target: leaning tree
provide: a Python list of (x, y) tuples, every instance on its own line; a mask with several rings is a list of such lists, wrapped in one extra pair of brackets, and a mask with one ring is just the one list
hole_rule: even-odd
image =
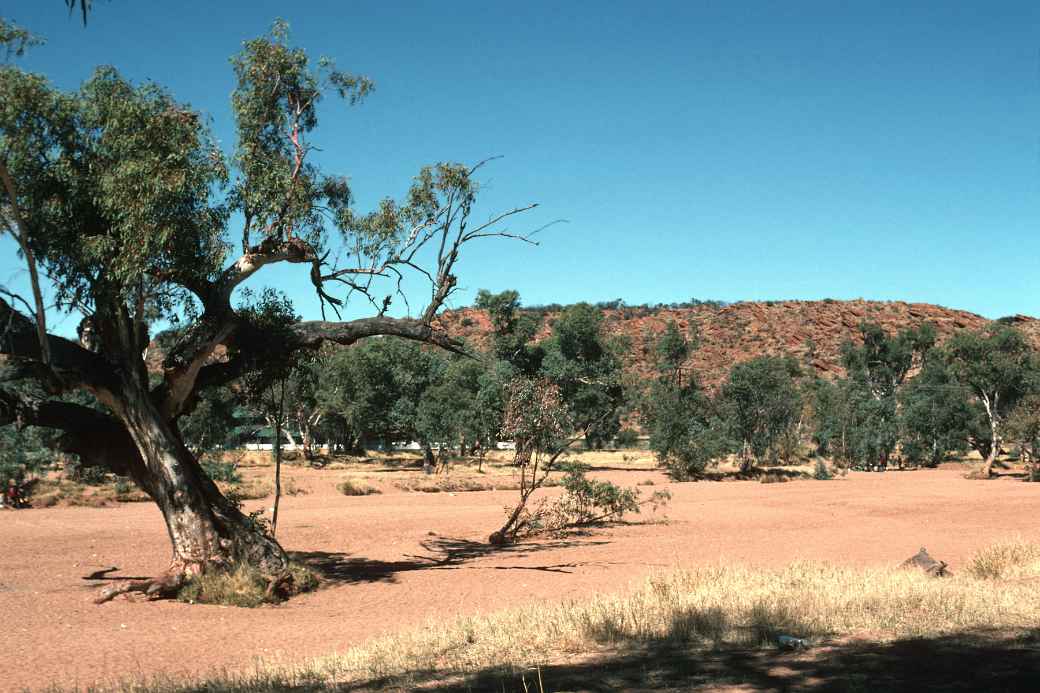
[[(272, 352), (263, 331), (232, 299), (237, 288), (271, 264), (299, 265), (314, 287), (323, 320), (293, 322), (280, 352), (316, 348), (325, 341), (346, 345), (374, 335), (393, 335), (458, 351), (459, 343), (436, 328), (435, 316), (456, 288), (455, 266), (464, 245), (491, 236), (518, 238), (501, 224), (531, 205), (475, 221), (476, 166), (441, 164), (421, 169), (403, 201), (383, 200), (371, 214), (355, 213), (347, 178), (323, 173), (312, 159), (319, 101), (330, 93), (354, 105), (373, 89), (369, 80), (337, 70), (329, 60), (311, 61), (303, 50), (289, 46), (284, 25), (276, 24), (270, 35), (246, 42), (232, 62), (237, 83), (231, 99), (238, 139), (233, 154), (221, 152), (202, 115), (153, 83), (133, 84), (111, 68), (101, 68), (75, 92), (61, 91), (42, 77), (9, 65), (0, 68), (0, 228), (13, 234), (30, 269), (52, 283), (57, 306), (84, 315), (78, 342), (49, 333), (42, 299), (23, 300), (8, 291), (0, 299), (0, 424), (32, 425), (62, 430), (60, 447), (90, 465), (130, 477), (160, 506), (174, 551), (168, 571), (136, 588), (155, 596), (171, 594), (194, 575), (242, 560), (256, 566), (279, 585), (288, 579), (286, 552), (218, 491), (184, 443), (177, 421), (192, 409), (201, 388), (226, 384), (263, 365), (257, 351)], [(150, 325), (174, 323), (181, 328), (157, 369), (146, 367)], [(410, 274), (429, 283), (429, 295), (404, 318), (386, 315), (392, 300), (404, 301)], [(341, 314), (350, 298), (370, 307), (370, 316), (344, 321)], [(73, 403), (68, 393), (88, 392), (96, 406)]]

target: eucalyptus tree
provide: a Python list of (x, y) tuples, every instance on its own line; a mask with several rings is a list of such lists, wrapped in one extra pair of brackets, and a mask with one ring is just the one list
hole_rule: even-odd
[[(174, 551), (169, 568), (157, 579), (130, 586), (153, 595), (170, 594), (199, 572), (244, 560), (270, 575), (276, 589), (288, 584), (287, 555), (278, 543), (255, 527), (206, 475), (178, 432), (178, 420), (191, 410), (199, 388), (229, 383), (256, 366), (257, 335), (252, 316), (231, 303), (235, 290), (273, 264), (298, 266), (313, 285), (323, 320), (291, 322), (283, 353), (316, 348), (326, 342), (346, 344), (385, 333), (458, 351), (459, 343), (433, 326), (436, 314), (456, 289), (455, 266), (464, 245), (489, 236), (516, 236), (501, 225), (533, 204), (477, 221), (474, 217), (480, 165), (439, 164), (421, 169), (402, 202), (386, 199), (371, 213), (356, 212), (347, 178), (325, 173), (313, 160), (319, 101), (331, 94), (355, 105), (372, 91), (372, 81), (339, 70), (328, 60), (311, 61), (302, 49), (289, 45), (285, 26), (277, 23), (270, 35), (246, 42), (232, 62), (236, 84), (230, 100), (237, 132), (234, 152), (223, 152), (208, 129), (206, 117), (154, 83), (133, 84), (111, 67), (99, 68), (78, 90), (66, 91), (11, 65), (0, 67), (0, 170), (4, 183), (0, 224), (24, 241), (27, 257), (51, 281), (61, 308), (84, 314), (82, 344), (47, 332), (44, 309), (0, 298), (0, 423), (19, 422), (65, 431), (61, 445), (86, 463), (129, 476), (160, 506)], [(152, 383), (143, 355), (150, 341), (149, 324), (174, 321), (183, 328)], [(410, 274), (429, 283), (429, 291), (415, 317), (392, 317), (386, 312)], [(78, 389), (92, 394), (100, 410), (58, 400), (57, 396)], [(341, 320), (349, 298), (371, 307), (369, 317)], [(26, 396), (25, 381), (37, 383), (46, 396)], [(216, 358), (222, 344), (227, 357)]]
[(1040, 391), (1040, 366), (1035, 351), (1023, 334), (1014, 328), (995, 323), (983, 331), (975, 332), (964, 331), (953, 336), (944, 346), (945, 360), (953, 381), (969, 391), (982, 412), (982, 434), (974, 436), (984, 440), (988, 437), (985, 458), (978, 475), (987, 478), (992, 475), (992, 468), (1001, 447), (1004, 422), (1019, 402), (1030, 393)]
[(785, 434), (797, 424), (802, 407), (801, 395), (794, 378), (800, 373), (797, 362), (791, 357), (762, 356), (734, 365), (719, 392), (719, 409), (733, 440), (738, 444), (742, 471), (747, 471), (754, 463), (763, 461), (767, 455), (773, 458), (780, 457), (782, 449), (781, 443)]
[[(978, 418), (977, 406), (973, 406), (969, 390), (955, 380), (940, 350), (933, 350), (927, 356), (920, 372), (902, 388), (899, 394), (901, 439), (900, 446), (903, 453), (911, 462), (933, 466), (942, 462), (950, 452), (967, 452), (970, 443), (982, 448), (982, 442), (974, 437), (976, 427), (971, 424)], [(986, 440), (988, 446), (989, 436), (983, 435)]]
[(707, 466), (726, 454), (729, 447), (724, 426), (714, 410), (713, 402), (701, 388), (695, 373), (683, 374), (683, 365), (698, 345), (697, 335), (685, 335), (672, 320), (654, 343), (653, 354), (658, 376), (645, 391), (640, 408), (641, 420), (649, 435), (649, 447), (672, 477), (680, 481), (697, 478)]
[(620, 428), (620, 416), (625, 397), (622, 381), (621, 356), (625, 345), (605, 334), (602, 311), (586, 303), (579, 303), (565, 309), (556, 319), (551, 336), (543, 343), (545, 355), (541, 365), (541, 374), (551, 382), (558, 386), (571, 420), (582, 435), (588, 447), (602, 447)]
[(858, 345), (848, 342), (842, 345), (842, 361), (847, 373), (844, 396), (849, 418), (843, 426), (844, 448), (852, 461), (869, 466), (885, 468), (900, 439), (900, 426), (898, 393), (912, 372), (922, 366), (926, 355), (935, 343), (935, 330), (929, 323), (903, 330), (893, 335), (887, 334), (878, 324), (864, 323), (860, 325), (862, 343)]

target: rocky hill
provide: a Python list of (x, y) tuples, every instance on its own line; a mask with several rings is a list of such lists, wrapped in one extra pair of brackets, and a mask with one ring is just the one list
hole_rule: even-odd
[[(927, 322), (934, 325), (940, 343), (959, 330), (982, 328), (991, 321), (976, 314), (928, 304), (896, 302), (822, 300), (810, 301), (743, 302), (723, 306), (707, 304), (684, 308), (619, 307), (603, 309), (606, 328), (611, 334), (625, 337), (631, 346), (626, 357), (626, 369), (635, 374), (647, 376), (652, 372), (653, 344), (656, 337), (672, 319), (684, 330), (695, 324), (700, 336), (700, 345), (687, 364), (699, 375), (701, 382), (712, 388), (724, 380), (732, 364), (761, 355), (792, 355), (824, 377), (833, 378), (843, 375), (840, 357), (841, 343), (858, 338), (858, 326), (865, 321), (877, 323), (890, 332)], [(491, 327), (487, 314), (480, 309), (466, 308), (445, 313), (438, 320), (452, 333), (483, 346), (488, 343)], [(1004, 319), (1024, 331), (1040, 349), (1040, 320), (1023, 315)], [(538, 310), (544, 318), (538, 340), (548, 335), (559, 310)]]

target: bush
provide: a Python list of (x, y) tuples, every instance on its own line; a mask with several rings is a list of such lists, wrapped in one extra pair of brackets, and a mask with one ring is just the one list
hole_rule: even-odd
[(215, 604), (251, 608), (270, 603), (278, 603), (292, 596), (315, 589), (318, 585), (318, 578), (309, 568), (296, 563), (290, 563), (288, 578), (280, 589), (270, 590), (268, 577), (247, 563), (241, 563), (228, 570), (212, 570), (194, 578), (185, 584), (178, 593), (179, 600), (191, 603)]
[(663, 463), (670, 477), (677, 481), (687, 481), (696, 479), (701, 477), (708, 465), (714, 464), (725, 455), (729, 447), (729, 442), (717, 421), (705, 425), (695, 424), (691, 426), (679, 445), (673, 448), (670, 454)]
[(209, 477), (216, 482), (223, 482), (231, 484), (236, 484), (241, 483), (241, 477), (235, 464), (227, 462), (213, 456), (205, 455), (200, 460), (200, 465)]
[(225, 490), (225, 495), (235, 502), (240, 502), (243, 500), (252, 500), (265, 498), (273, 493), (273, 485), (267, 482), (256, 480), (240, 484), (228, 484)]
[(1028, 544), (1021, 541), (1010, 541), (992, 545), (976, 554), (968, 568), (969, 572), (975, 577), (981, 579), (1004, 580), (1027, 578), (1035, 578), (1040, 576), (1040, 545)]
[(639, 441), (638, 431), (630, 428), (622, 428), (616, 435), (614, 439), (614, 443), (617, 448), (630, 448), (635, 447)]
[(815, 480), (829, 480), (833, 478), (833, 474), (829, 469), (824, 461), (820, 458), (815, 464), (813, 476)]
[(370, 485), (349, 479), (338, 484), (336, 488), (343, 494), (349, 496), (361, 496), (375, 494), (381, 494), (380, 490)]
[(563, 466), (566, 473), (562, 482), (565, 494), (560, 500), (561, 507), (567, 515), (567, 525), (581, 525), (605, 521), (618, 521), (627, 513), (639, 513), (639, 492), (633, 489), (620, 487), (610, 482), (590, 479), (586, 477), (587, 465), (568, 464)]

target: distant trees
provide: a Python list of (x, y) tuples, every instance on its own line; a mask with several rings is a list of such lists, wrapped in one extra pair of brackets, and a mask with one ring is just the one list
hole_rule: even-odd
[(907, 329), (890, 336), (876, 324), (864, 323), (860, 327), (862, 343), (858, 345), (848, 342), (842, 347), (842, 359), (846, 372), (846, 382), (842, 383), (845, 402), (844, 412), (848, 418), (841, 423), (845, 436), (843, 452), (850, 462), (869, 467), (886, 467), (899, 442), (900, 430), (897, 395), (912, 369), (921, 365), (925, 354), (935, 343), (934, 329), (927, 325)]
[(544, 355), (540, 370), (541, 375), (560, 388), (561, 396), (573, 424), (581, 433), (588, 448), (601, 448), (620, 430), (620, 415), (625, 396), (621, 380), (621, 366), (620, 355), (624, 348), (618, 341), (608, 339), (603, 332), (603, 317), (601, 311), (586, 303), (579, 303), (564, 310), (553, 325), (552, 335), (543, 343)]
[(742, 471), (748, 471), (756, 462), (789, 460), (794, 451), (789, 443), (792, 432), (798, 421), (802, 405), (801, 396), (794, 379), (801, 373), (797, 363), (793, 358), (761, 356), (734, 366), (719, 393), (719, 408), (731, 439), (736, 443)]
[(654, 345), (655, 367), (658, 375), (645, 394), (641, 406), (642, 422), (649, 435), (649, 446), (674, 479), (685, 480), (695, 478), (702, 473), (709, 464), (727, 452), (729, 445), (723, 425), (714, 410), (712, 401), (701, 389), (695, 373), (686, 369), (685, 364), (692, 351), (697, 345), (696, 334), (691, 338), (682, 332), (674, 321), (670, 321)]
[(926, 324), (891, 334), (870, 322), (860, 325), (860, 340), (841, 347), (846, 376), (835, 381), (805, 377), (794, 358), (762, 356), (734, 365), (714, 396), (701, 390), (694, 374), (685, 372), (692, 345), (673, 322), (659, 336), (653, 346), (657, 377), (645, 390), (640, 412), (653, 451), (675, 479), (693, 478), (722, 458), (735, 454), (744, 472), (758, 464), (791, 459), (810, 437), (819, 453), (846, 465), (884, 469), (895, 455), (915, 465), (936, 465), (952, 453), (975, 449), (985, 458), (979, 475), (989, 477), (1002, 442), (1011, 439), (1029, 462), (1040, 452), (1036, 434), (1040, 424), (1040, 374), (1037, 355), (1024, 336), (1009, 326), (996, 324), (981, 332), (961, 332), (937, 348), (934, 329)]
[(923, 366), (919, 374), (903, 387), (899, 394), (901, 433), (900, 448), (907, 461), (917, 465), (934, 466), (940, 463), (951, 453), (964, 454), (972, 444), (972, 422), (977, 416), (972, 404), (969, 391), (955, 380), (941, 352), (934, 350), (926, 355)]
[(1033, 393), (1023, 398), (1007, 418), (1005, 430), (1005, 434), (1012, 440), (1017, 442), (1022, 457), (1027, 465), (1030, 481), (1040, 481), (1040, 393)]
[(963, 332), (956, 335), (946, 344), (943, 353), (953, 380), (971, 393), (977, 407), (981, 407), (983, 426), (976, 425), (972, 435), (983, 444), (972, 443), (981, 453), (985, 452), (980, 475), (984, 477), (990, 476), (1003, 439), (1005, 420), (1021, 400), (1040, 387), (1040, 366), (1035, 353), (1021, 332), (1007, 326), (998, 324), (980, 332)]

